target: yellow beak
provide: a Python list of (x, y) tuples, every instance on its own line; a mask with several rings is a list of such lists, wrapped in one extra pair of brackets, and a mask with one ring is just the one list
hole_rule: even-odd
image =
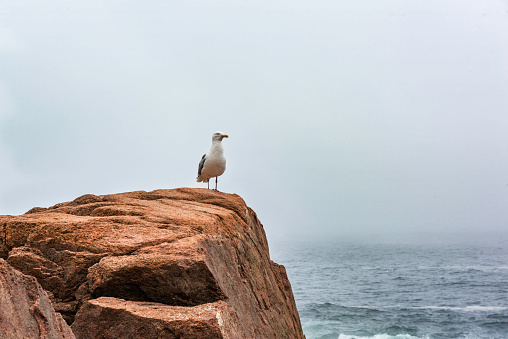
[(223, 134), (223, 137), (228, 138), (229, 136), (227, 134)]

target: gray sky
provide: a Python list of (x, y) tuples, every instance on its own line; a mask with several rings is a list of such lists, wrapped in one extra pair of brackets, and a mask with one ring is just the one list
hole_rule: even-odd
[(263, 221), (269, 238), (375, 234), (393, 235), (402, 232), (493, 230), (508, 232), (508, 0), (490, 0), (226, 1), (15, 1), (3, 1), (0, 8), (0, 214), (20, 214), (35, 206), (49, 206), (87, 193), (100, 194), (179, 187), (207, 187), (195, 182), (198, 162), (210, 146), (212, 133), (219, 130), (231, 135), (224, 142), (229, 167), (219, 181), (219, 190), (240, 194)]

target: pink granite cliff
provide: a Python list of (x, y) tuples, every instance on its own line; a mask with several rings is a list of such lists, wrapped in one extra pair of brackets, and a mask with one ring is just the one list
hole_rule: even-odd
[(62, 314), (77, 338), (296, 338), (304, 338), (291, 287), (284, 268), (270, 260), (268, 246), (264, 230), (256, 215), (238, 195), (222, 193), (205, 189), (182, 188), (169, 190), (143, 191), (100, 196), (88, 195), (48, 208), (35, 208), (21, 216), (0, 216), (0, 254), (13, 267), (28, 275), (34, 276), (48, 294), (56, 311)]

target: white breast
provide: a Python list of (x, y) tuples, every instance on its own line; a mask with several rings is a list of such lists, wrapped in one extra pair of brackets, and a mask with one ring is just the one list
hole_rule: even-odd
[(218, 143), (213, 143), (211, 148), (207, 154), (205, 162), (201, 173), (200, 178), (207, 179), (215, 177), (222, 175), (225, 171), (226, 167), (226, 161), (223, 150), (221, 142), (216, 142)]

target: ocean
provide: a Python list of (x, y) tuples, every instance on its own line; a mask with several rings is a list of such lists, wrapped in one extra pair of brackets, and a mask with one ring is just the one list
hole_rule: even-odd
[(508, 237), (473, 237), (461, 240), (450, 236), (408, 241), (287, 241), (270, 244), (272, 260), (285, 266), (290, 280), (305, 334), (308, 339), (425, 339), (458, 338), (468, 339), (485, 338), (508, 338)]

